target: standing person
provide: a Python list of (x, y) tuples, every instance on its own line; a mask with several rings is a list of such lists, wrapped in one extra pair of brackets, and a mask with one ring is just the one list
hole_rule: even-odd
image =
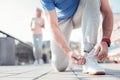
[(44, 26), (44, 21), (42, 17), (42, 10), (38, 8), (36, 10), (36, 16), (33, 18), (32, 19), (30, 27), (31, 27), (31, 30), (33, 34), (33, 46), (34, 44), (33, 49), (35, 61), (34, 64), (43, 64), (42, 53), (42, 29)]
[[(108, 49), (108, 48), (110, 45), (110, 39), (113, 27), (113, 17), (112, 12), (109, 5), (108, 0), (41, 0), (42, 5), (45, 11), (46, 21), (47, 25), (48, 24), (50, 25), (47, 27), (50, 32), (52, 37), (51, 42), (52, 59), (52, 63), (55, 70), (61, 71), (65, 71), (68, 66), (69, 62), (69, 59), (73, 61), (75, 63), (83, 66), (83, 72), (88, 74), (92, 74), (96, 75), (101, 74), (105, 74), (105, 70), (101, 67), (98, 65), (97, 60), (102, 60), (107, 57)], [(69, 46), (69, 40), (72, 29), (75, 28), (80, 27), (81, 25), (82, 31), (82, 48), (81, 55), (78, 55), (74, 54), (74, 53)], [(99, 26), (100, 14), (101, 13), (102, 13), (103, 19), (103, 26), (102, 24), (103, 33), (102, 40), (97, 45), (97, 35)]]

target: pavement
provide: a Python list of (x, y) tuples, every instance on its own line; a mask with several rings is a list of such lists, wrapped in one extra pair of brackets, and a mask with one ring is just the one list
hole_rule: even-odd
[(27, 66), (0, 66), (0, 80), (120, 80), (120, 64), (106, 63), (108, 64), (99, 64), (104, 67), (106, 71), (106, 75), (93, 75), (83, 74), (80, 66), (75, 66), (73, 70), (70, 70), (69, 68), (65, 71), (67, 72), (57, 72), (53, 70), (50, 64), (48, 64), (36, 66), (31, 65)]

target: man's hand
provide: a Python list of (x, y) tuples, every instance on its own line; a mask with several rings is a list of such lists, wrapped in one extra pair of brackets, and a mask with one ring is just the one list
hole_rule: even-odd
[(75, 54), (76, 53), (70, 53), (70, 58), (74, 64), (83, 65), (86, 63), (86, 60), (83, 56)]
[[(106, 38), (110, 38), (112, 33), (113, 27), (113, 15), (111, 9), (109, 5), (109, 1), (107, 0), (99, 0), (101, 1), (101, 5), (100, 9), (103, 17), (103, 22), (102, 26), (103, 30), (103, 36), (101, 37)], [(103, 60), (107, 57), (108, 53), (108, 44), (106, 42), (102, 42), (96, 46), (95, 47), (95, 52), (94, 56), (99, 60)]]
[(95, 49), (95, 53), (94, 54), (95, 58), (96, 58), (101, 61), (105, 59), (108, 55), (108, 44), (106, 42), (102, 42), (96, 46)]

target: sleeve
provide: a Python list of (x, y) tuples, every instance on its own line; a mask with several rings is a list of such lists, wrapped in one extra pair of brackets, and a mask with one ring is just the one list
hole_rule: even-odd
[(40, 0), (41, 3), (44, 10), (51, 10), (55, 9), (55, 7), (54, 0)]

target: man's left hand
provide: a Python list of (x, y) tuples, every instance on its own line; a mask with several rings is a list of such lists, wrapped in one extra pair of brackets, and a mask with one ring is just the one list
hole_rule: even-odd
[(105, 42), (101, 42), (96, 46), (95, 47), (95, 53), (94, 54), (95, 58), (96, 58), (101, 61), (105, 59), (108, 55), (108, 44)]

